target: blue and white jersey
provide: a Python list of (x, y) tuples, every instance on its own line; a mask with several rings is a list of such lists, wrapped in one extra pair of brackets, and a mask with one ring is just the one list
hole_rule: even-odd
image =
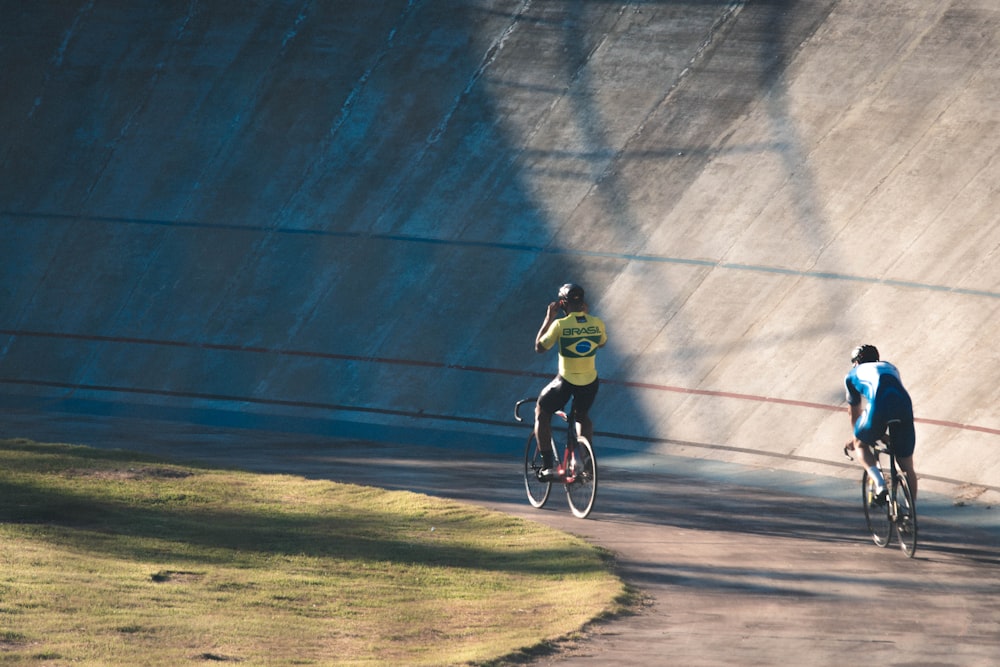
[(877, 403), (879, 396), (886, 392), (908, 396), (903, 386), (898, 369), (890, 363), (883, 361), (858, 364), (846, 375), (845, 382), (847, 391), (846, 398), (849, 404), (858, 405), (863, 397), (871, 404)]
[(885, 433), (892, 421), (898, 422), (892, 434), (892, 443), (897, 456), (904, 457), (912, 456), (915, 445), (915, 433), (911, 398), (903, 386), (897, 368), (888, 362), (879, 361), (860, 364), (852, 369), (846, 376), (847, 401), (853, 406), (860, 405), (863, 396), (869, 403), (858, 417), (854, 427), (855, 436), (863, 442), (871, 445)]

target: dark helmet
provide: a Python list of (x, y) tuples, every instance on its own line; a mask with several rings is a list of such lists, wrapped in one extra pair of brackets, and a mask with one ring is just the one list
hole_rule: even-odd
[(566, 283), (559, 289), (558, 296), (558, 302), (568, 302), (574, 304), (582, 303), (584, 298), (584, 289), (580, 286), (574, 283)]
[(858, 364), (872, 362), (876, 362), (880, 359), (878, 350), (874, 345), (864, 344), (855, 348), (852, 352), (851, 359), (852, 363)]

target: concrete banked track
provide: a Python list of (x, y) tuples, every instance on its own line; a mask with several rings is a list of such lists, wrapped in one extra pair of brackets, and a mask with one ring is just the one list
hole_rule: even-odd
[(92, 413), (381, 438), (487, 442), (510, 437), (513, 400), (533, 393), (554, 370), (555, 358), (532, 353), (533, 336), (559, 283), (580, 281), (613, 337), (598, 366), (604, 382), (594, 415), (604, 447), (857, 477), (838, 451), (849, 432), (841, 385), (854, 344), (872, 342), (901, 369), (919, 416), (917, 461), (926, 489), (983, 499), (1000, 489), (1000, 357), (995, 339), (1000, 319), (1000, 8), (994, 0), (629, 3), (485, 0), (481, 2), (3, 2), (0, 6), (0, 400), (8, 414)]

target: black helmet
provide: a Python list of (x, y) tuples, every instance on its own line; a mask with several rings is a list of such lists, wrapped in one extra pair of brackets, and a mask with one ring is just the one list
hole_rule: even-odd
[(584, 298), (584, 289), (580, 286), (574, 283), (566, 283), (559, 289), (558, 296), (558, 300), (561, 302), (567, 302), (575, 304), (581, 303)]
[(880, 359), (878, 350), (874, 345), (864, 344), (855, 348), (852, 352), (851, 359), (852, 363), (858, 364), (870, 362), (876, 362)]

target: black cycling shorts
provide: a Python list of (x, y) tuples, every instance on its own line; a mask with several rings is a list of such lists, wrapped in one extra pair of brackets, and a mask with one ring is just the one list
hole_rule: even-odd
[(864, 443), (871, 445), (889, 429), (895, 455), (900, 458), (905, 458), (913, 455), (915, 447), (915, 433), (912, 406), (908, 395), (893, 391), (879, 392), (874, 403), (870, 402), (859, 417), (854, 427), (855, 436)]
[(543, 389), (538, 399), (538, 404), (543, 411), (553, 415), (556, 411), (564, 409), (569, 399), (573, 399), (573, 408), (579, 414), (587, 414), (594, 403), (599, 387), (599, 378), (587, 385), (575, 385), (567, 381), (561, 376), (557, 377)]

